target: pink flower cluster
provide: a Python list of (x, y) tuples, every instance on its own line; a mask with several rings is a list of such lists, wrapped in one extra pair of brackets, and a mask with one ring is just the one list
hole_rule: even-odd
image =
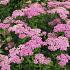
[(0, 23), (0, 29), (6, 29), (10, 27), (10, 24)]
[(63, 7), (67, 9), (70, 9), (70, 1), (65, 0), (67, 1), (63, 2), (53, 1), (48, 2), (48, 7), (51, 8), (59, 7)]
[[(19, 45), (18, 48), (13, 47), (13, 48), (9, 50), (9, 52), (8, 56), (6, 56), (8, 58), (7, 61), (9, 62), (6, 63), (7, 67), (6, 67), (4, 63), (3, 65), (3, 62), (7, 62), (4, 60), (3, 61), (2, 63), (1, 61), (2, 64), (1, 67), (1, 70), (6, 70), (6, 69), (9, 70), (10, 70), (10, 64), (13, 63), (17, 63), (18, 64), (22, 62), (22, 60), (25, 60), (21, 57), (25, 56), (23, 57), (30, 55), (28, 56), (33, 55), (33, 50), (36, 48), (41, 47), (42, 41), (40, 38), (41, 37), (33, 36), (32, 36), (31, 40), (28, 42), (24, 44)], [(47, 60), (45, 57), (41, 59), (45, 60), (44, 61), (43, 65), (44, 64), (46, 64), (50, 63), (51, 59), (50, 61), (50, 58), (47, 58)], [(6, 57), (4, 56), (5, 55), (1, 55), (5, 57), (3, 59)], [(5, 66), (5, 69), (3, 69), (2, 68), (4, 68)]]
[(57, 34), (53, 32), (51, 33), (49, 33), (47, 34), (48, 38), (57, 38)]
[[(41, 30), (37, 28), (33, 29), (31, 27), (27, 26), (27, 24), (23, 22), (22, 24), (17, 24), (12, 27), (8, 27), (10, 28), (7, 30), (15, 32), (15, 34), (19, 34), (20, 35), (18, 36), (22, 38), (23, 37), (26, 37), (26, 35), (31, 37), (31, 36), (35, 35), (40, 36)], [(21, 36), (22, 34), (22, 37), (21, 37)], [(20, 23), (21, 23), (21, 22), (20, 21)]]
[(24, 56), (33, 55), (33, 52), (35, 48), (40, 48), (43, 43), (42, 39), (40, 38), (42, 37), (32, 36), (31, 40), (29, 41), (24, 44), (19, 45), (17, 49), (19, 49), (19, 54), (20, 56)]
[(66, 15), (69, 15), (69, 11), (67, 10), (65, 9), (67, 8), (61, 7), (56, 7), (58, 8), (54, 8), (52, 9), (47, 11), (48, 13), (55, 14), (55, 13), (59, 14), (59, 15), (61, 19), (65, 19), (69, 16)]
[(46, 58), (43, 54), (40, 53), (35, 55), (34, 63), (37, 64), (48, 64), (52, 61), (51, 60), (50, 58)]
[(0, 64), (1, 70), (10, 70), (10, 67), (11, 63), (17, 63), (17, 64), (21, 63), (23, 59), (16, 54), (18, 54), (18, 50), (15, 49), (17, 48), (13, 48), (9, 50), (9, 55), (8, 56), (0, 54)]
[(22, 58), (17, 54), (19, 54), (19, 50), (14, 47), (15, 48), (10, 49), (9, 52), (8, 56), (9, 58), (10, 63), (17, 63), (18, 64), (22, 62)]
[[(16, 47), (15, 49), (15, 46), (10, 43), (8, 43), (8, 47), (4, 49), (8, 49), (9, 51), (9, 53), (7, 57), (8, 57), (9, 64), (8, 65), (10, 66), (12, 64), (10, 63), (17, 63), (18, 64), (22, 62), (23, 59), (24, 61), (24, 57), (22, 60), (22, 57), (29, 56), (33, 55), (33, 52), (35, 48), (37, 48), (41, 47), (42, 44), (43, 46), (43, 42), (41, 37), (40, 36), (46, 35), (46, 32), (41, 32), (41, 30), (37, 28), (33, 29), (26, 24), (26, 23), (19, 20), (14, 20), (14, 23), (16, 25), (11, 26), (12, 23), (13, 24), (12, 22), (10, 22), (11, 24), (8, 23), (10, 26), (8, 27), (7, 27), (9, 31), (9, 32), (14, 31), (15, 31), (15, 35), (16, 33), (20, 39), (21, 38), (24, 39), (22, 38), (30, 36), (31, 38), (32, 39), (24, 44), (20, 44), (17, 49)], [(10, 67), (9, 68), (9, 69), (7, 67), (5, 67), (7, 68), (3, 70), (5, 70), (8, 69), (9, 70), (10, 70), (10, 68)], [(7, 23), (6, 23), (2, 23), (6, 25)], [(5, 27), (3, 24), (1, 27), (4, 26)], [(1, 68), (3, 67), (2, 65)], [(4, 29), (3, 27), (2, 29)], [(10, 46), (10, 44), (11, 44), (11, 45)], [(49, 60), (48, 59), (48, 61), (49, 61)], [(4, 62), (5, 62), (5, 61), (4, 60)], [(47, 62), (47, 64), (48, 64), (48, 63)]]
[(7, 5), (8, 4), (10, 0), (0, 0), (0, 4)]
[(60, 18), (65, 20), (66, 19), (68, 18), (70, 6), (70, 1), (68, 0), (63, 0), (62, 2), (58, 1), (53, 1), (55, 0), (51, 1), (48, 1), (48, 6), (49, 10), (46, 12), (51, 13), (57, 13), (60, 17)]
[(20, 47), (18, 48), (19, 50), (19, 55), (22, 56), (29, 56), (33, 55), (33, 51), (30, 46), (27, 46), (23, 44), (18, 46)]
[(10, 62), (8, 56), (7, 56), (0, 54), (0, 64), (1, 70), (10, 70)]
[(65, 37), (60, 36), (57, 38), (49, 38), (46, 40), (47, 46), (48, 44), (48, 49), (52, 51), (56, 51), (57, 49), (64, 50), (66, 51), (67, 49), (68, 46), (69, 48), (69, 43), (67, 38)]
[(62, 55), (59, 55), (55, 58), (59, 61), (58, 64), (62, 67), (63, 67), (67, 64), (70, 59), (70, 56), (67, 54), (60, 54)]
[(22, 8), (21, 10), (15, 10), (12, 15), (13, 18), (15, 18), (19, 16), (27, 16), (28, 18), (32, 18), (34, 16), (40, 15), (40, 13), (45, 13), (45, 11), (43, 7), (39, 4), (38, 3), (34, 3), (30, 5), (29, 6), (29, 7)]
[(17, 20), (13, 20), (15, 19), (10, 16), (9, 16), (7, 17), (3, 20), (3, 23), (10, 23), (8, 24), (13, 23)]
[(70, 24), (59, 24), (55, 26), (53, 31), (56, 32), (64, 32), (65, 36), (68, 38), (70, 38)]

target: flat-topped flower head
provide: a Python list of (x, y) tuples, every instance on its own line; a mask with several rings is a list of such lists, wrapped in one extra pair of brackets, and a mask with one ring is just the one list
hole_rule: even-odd
[(8, 4), (10, 0), (0, 0), (0, 4), (7, 5)]

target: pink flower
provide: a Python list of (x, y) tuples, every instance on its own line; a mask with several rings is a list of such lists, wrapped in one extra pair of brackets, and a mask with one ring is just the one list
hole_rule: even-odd
[(40, 54), (35, 54), (35, 56), (34, 63), (37, 64), (41, 63), (42, 64), (48, 64), (52, 61), (51, 60), (50, 58), (46, 58), (44, 55), (39, 53)]
[(57, 34), (53, 32), (54, 33), (48, 33), (48, 38), (57, 38)]
[(0, 4), (7, 5), (8, 4), (10, 0), (0, 0)]
[(69, 13), (68, 9), (67, 11), (66, 8), (62, 7), (58, 7), (47, 11), (48, 13), (55, 14), (55, 13), (59, 14), (60, 18), (65, 20), (68, 16), (67, 16)]
[(1, 70), (10, 70), (10, 62), (8, 56), (7, 56), (0, 54), (0, 64)]
[(46, 36), (47, 32), (43, 31), (45, 32), (41, 32), (43, 33), (41, 34)]
[(6, 17), (3, 21), (3, 23), (14, 23), (15, 20), (10, 16)]
[(15, 18), (19, 16), (24, 16), (25, 14), (23, 11), (19, 10), (15, 10), (14, 12), (13, 10), (12, 17)]
[(9, 55), (7, 56), (12, 57), (13, 57), (17, 55), (18, 53), (19, 55), (19, 50), (14, 47), (15, 48), (10, 49), (9, 51)]
[(70, 1), (68, 0), (67, 0), (63, 2), (53, 1), (48, 2), (48, 7), (50, 8), (63, 7), (67, 9), (70, 9)]
[(56, 32), (63, 32), (65, 29), (65, 25), (67, 24), (59, 24), (55, 26), (53, 31)]
[(40, 13), (45, 13), (45, 11), (43, 7), (38, 3), (34, 3), (30, 5), (28, 6), (30, 7), (25, 7), (23, 10), (23, 8), (20, 10), (15, 10), (12, 15), (13, 18), (15, 18), (19, 16), (27, 16), (28, 18), (32, 18), (34, 16), (40, 15)]
[(69, 60), (70, 56), (67, 54), (63, 54), (59, 55), (55, 58), (60, 61), (57, 63), (62, 67), (63, 67), (67, 64), (70, 59)]
[(28, 36), (30, 36), (30, 37), (35, 35), (40, 36), (41, 30), (42, 29), (34, 28), (36, 29), (31, 29), (31, 27), (29, 27), (25, 24), (27, 23), (23, 24), (25, 23), (21, 24), (19, 24), (12, 26), (14, 27), (9, 27), (8, 31), (10, 32), (11, 31), (16, 33), (14, 34), (20, 34), (18, 35), (23, 34), (24, 34)]
[(0, 23), (0, 29), (6, 29), (10, 27), (10, 24), (8, 24)]
[(53, 31), (56, 32), (64, 32), (65, 36), (65, 37), (70, 38), (70, 24), (59, 24), (55, 26)]
[(34, 3), (30, 5), (28, 9), (27, 7), (27, 11), (25, 11), (26, 16), (29, 18), (33, 17), (31, 16), (36, 16), (40, 14), (41, 13), (45, 13), (45, 11), (43, 7), (38, 3)]
[(17, 63), (18, 64), (22, 62), (22, 59), (19, 54), (19, 49), (15, 48), (13, 48), (9, 50), (9, 56), (8, 54), (10, 63)]
[(68, 38), (60, 36), (61, 37), (55, 38), (49, 38), (46, 40), (47, 46), (48, 44), (48, 49), (52, 51), (56, 51), (58, 49), (63, 50), (67, 50), (67, 46), (68, 48), (69, 46)]
[(32, 55), (33, 54), (33, 50), (28, 46), (23, 45), (19, 45), (19, 50), (20, 48), (19, 53), (20, 56), (25, 56)]
[(24, 34), (19, 34), (19, 38), (23, 39), (24, 38), (27, 36)]
[(22, 58), (18, 56), (14, 56), (9, 58), (10, 62), (11, 63), (15, 63), (20, 64), (22, 62)]

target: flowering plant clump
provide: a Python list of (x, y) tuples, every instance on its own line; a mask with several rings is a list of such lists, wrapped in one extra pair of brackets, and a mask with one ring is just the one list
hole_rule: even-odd
[(70, 68), (70, 16), (70, 0), (0, 0), (0, 70), (69, 70)]

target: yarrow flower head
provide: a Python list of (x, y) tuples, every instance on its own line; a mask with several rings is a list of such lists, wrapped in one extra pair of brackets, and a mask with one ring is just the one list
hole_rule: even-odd
[(7, 5), (8, 4), (10, 0), (0, 0), (0, 4)]
[(10, 27), (10, 24), (8, 24), (0, 23), (0, 29), (6, 29)]
[(21, 24), (19, 24), (12, 26), (14, 27), (9, 27), (8, 31), (9, 29), (10, 33), (11, 31), (14, 32), (16, 33), (14, 34), (19, 34), (19, 38), (21, 34), (28, 35), (26, 36), (30, 36), (30, 37), (35, 35), (40, 36), (41, 31), (42, 30), (37, 28), (33, 29), (30, 27), (25, 24), (27, 23), (23, 24), (25, 23)]
[(23, 44), (22, 44), (20, 45), (19, 46), (19, 55), (22, 56), (27, 56), (30, 55), (28, 56), (33, 55), (33, 50), (31, 49), (32, 48)]
[(67, 50), (67, 47), (69, 47), (69, 43), (67, 38), (65, 37), (59, 36), (61, 37), (55, 38), (49, 38), (46, 40), (47, 46), (48, 44), (48, 49), (52, 51), (56, 51), (58, 49), (63, 50)]
[(35, 63), (36, 64), (40, 64), (38, 63), (43, 64), (48, 64), (52, 61), (51, 60), (50, 58), (46, 58), (44, 55), (39, 53), (40, 54), (35, 54), (34, 64)]
[(63, 7), (67, 9), (70, 9), (70, 1), (68, 0), (67, 0), (63, 2), (58, 1), (60, 2), (56, 1), (52, 1), (48, 2), (48, 7), (50, 8)]
[(11, 57), (9, 59), (10, 63), (17, 63), (18, 64), (22, 62), (22, 59), (19, 55), (19, 50), (15, 48), (13, 48), (9, 50), (9, 55), (7, 56)]
[(59, 55), (55, 58), (59, 61), (58, 64), (62, 67), (63, 67), (67, 64), (70, 59), (70, 56), (67, 54), (60, 54), (62, 55)]
[(0, 64), (1, 70), (10, 70), (10, 62), (8, 56), (7, 56), (0, 54)]
[(48, 13), (55, 14), (55, 13), (59, 14), (60, 18), (65, 20), (68, 16), (67, 16), (69, 13), (68, 9), (67, 11), (66, 8), (62, 7), (58, 7), (47, 11)]
[(70, 24), (69, 23), (67, 24), (59, 24), (55, 26), (53, 31), (56, 32), (64, 32), (65, 37), (70, 38)]
[(28, 18), (32, 18), (34, 16), (40, 15), (40, 13), (46, 13), (43, 7), (38, 3), (34, 3), (30, 5), (28, 6), (30, 7), (25, 7), (25, 9), (22, 8), (21, 10), (15, 10), (12, 15), (13, 18), (15, 18), (19, 16), (27, 16)]

